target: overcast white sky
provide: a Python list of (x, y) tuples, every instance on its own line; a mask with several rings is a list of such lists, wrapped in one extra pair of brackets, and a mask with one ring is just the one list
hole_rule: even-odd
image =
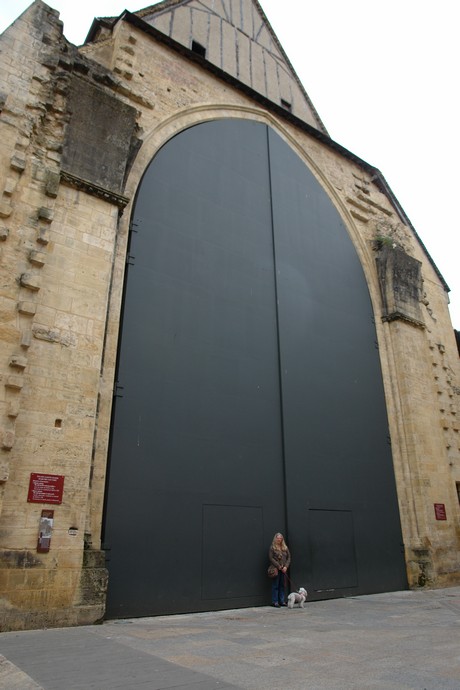
[[(352, 0), (259, 0), (265, 13), (332, 138), (382, 172), (451, 289), (450, 311), (454, 327), (460, 331), (460, 224), (456, 201), (459, 195), (460, 136), (459, 52), (459, 3), (455, 0)], [(134, 11), (155, 3), (141, 0), (49, 0), (47, 4), (59, 10), (66, 38), (77, 45), (83, 43), (94, 16), (117, 16), (125, 9)], [(0, 0), (0, 33), (30, 4), (30, 0)]]

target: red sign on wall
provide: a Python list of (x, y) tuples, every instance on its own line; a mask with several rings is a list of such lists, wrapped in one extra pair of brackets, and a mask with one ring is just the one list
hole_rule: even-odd
[(434, 507), (436, 520), (447, 520), (445, 505), (446, 504), (436, 503), (435, 502)]
[(31, 473), (27, 500), (29, 502), (40, 503), (61, 504), (63, 495), (64, 475), (56, 475), (35, 473)]

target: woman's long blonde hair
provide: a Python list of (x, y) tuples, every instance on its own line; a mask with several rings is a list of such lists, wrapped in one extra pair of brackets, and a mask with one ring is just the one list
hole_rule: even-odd
[[(287, 550), (287, 546), (285, 542), (283, 534), (278, 532), (274, 536), (272, 542), (272, 548), (277, 551), (285, 551)], [(278, 544), (276, 540), (278, 536), (282, 536), (282, 540), (281, 544)]]

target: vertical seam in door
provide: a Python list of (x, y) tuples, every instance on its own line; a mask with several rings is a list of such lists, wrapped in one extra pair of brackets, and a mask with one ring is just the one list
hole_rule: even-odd
[(285, 529), (287, 537), (289, 531), (288, 526), (287, 497), (286, 455), (285, 446), (285, 432), (284, 419), (283, 396), (283, 386), (280, 335), (279, 311), (278, 290), (278, 278), (276, 258), (275, 243), (274, 211), (273, 206), (272, 172), (270, 146), (270, 129), (266, 124), (267, 142), (268, 174), (271, 224), (273, 257), (274, 277), (275, 303), (276, 325), (276, 333), (278, 360), (279, 394), (280, 400), (281, 443), (282, 451), (283, 485)]

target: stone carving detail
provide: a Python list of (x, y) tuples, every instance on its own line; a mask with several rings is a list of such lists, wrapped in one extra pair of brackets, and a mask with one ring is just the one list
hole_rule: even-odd
[(394, 245), (388, 246), (384, 245), (380, 249), (376, 258), (379, 281), (383, 305), (383, 321), (404, 320), (420, 327), (425, 327), (422, 314), (421, 303), (423, 296), (423, 284), (421, 272), (421, 262), (408, 255), (404, 250)]
[[(136, 122), (136, 109), (119, 101), (117, 97), (95, 85), (76, 76), (72, 76), (69, 91), (69, 107), (71, 114), (66, 130), (62, 161), (62, 170), (74, 179), (78, 179), (95, 188), (105, 190), (119, 196), (123, 189), (126, 166)], [(81, 145), (82, 140), (86, 142), (86, 146)]]

